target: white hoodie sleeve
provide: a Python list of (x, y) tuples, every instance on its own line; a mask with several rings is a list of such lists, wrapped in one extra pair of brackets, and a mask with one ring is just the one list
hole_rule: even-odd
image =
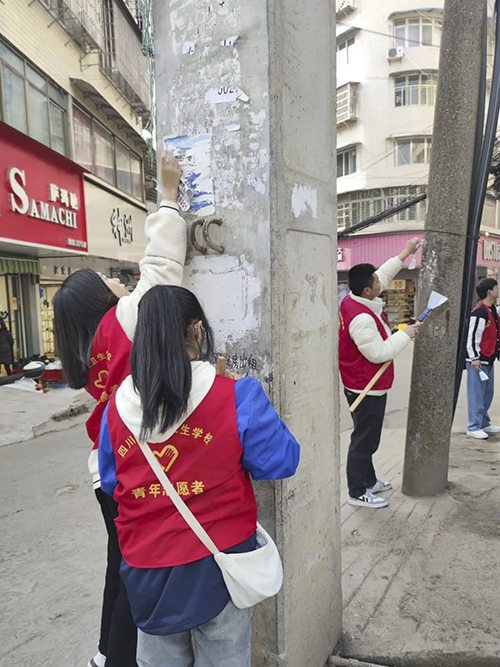
[(128, 297), (121, 298), (117, 307), (117, 319), (131, 341), (134, 335), (137, 319), (138, 306), (141, 298), (150, 288), (156, 285), (180, 285), (182, 281), (187, 245), (187, 238), (186, 223), (179, 214), (177, 204), (171, 201), (163, 200), (157, 212), (147, 217), (145, 225), (145, 230), (147, 241), (145, 256), (140, 263), (141, 277), (137, 286), (132, 294)]
[(406, 347), (410, 340), (409, 336), (402, 331), (395, 333), (385, 340), (382, 337), (379, 332), (374, 318), (370, 315), (363, 313), (354, 318), (351, 322), (349, 328), (349, 334), (363, 356), (372, 363), (377, 364), (381, 364), (387, 361), (395, 359)]
[(390, 259), (381, 266), (376, 272), (379, 278), (381, 285), (381, 292), (386, 290), (391, 282), (395, 277), (405, 266), (404, 262), (401, 261), (398, 256)]

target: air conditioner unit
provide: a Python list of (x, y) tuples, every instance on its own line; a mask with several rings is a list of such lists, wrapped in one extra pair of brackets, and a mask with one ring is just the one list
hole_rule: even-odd
[(346, 14), (350, 13), (356, 9), (356, 0), (336, 0), (336, 15), (339, 17)]
[(403, 58), (404, 54), (404, 50), (402, 46), (394, 46), (396, 47), (389, 48), (387, 52), (387, 59), (390, 61), (400, 60)]

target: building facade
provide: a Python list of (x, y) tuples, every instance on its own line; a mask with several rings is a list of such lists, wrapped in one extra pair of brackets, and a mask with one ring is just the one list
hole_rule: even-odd
[(138, 263), (145, 249), (144, 222), (147, 212), (143, 129), (150, 112), (150, 88), (146, 58), (142, 54), (142, 19), (137, 2), (121, 0), (21, 0), (0, 4), (0, 312), (14, 335), (16, 359), (39, 354), (55, 355), (52, 298), (65, 278), (79, 268), (92, 268), (133, 284), (138, 274)]
[[(444, 1), (438, 0), (423, 9), (413, 0), (337, 0), (337, 151), (338, 229), (346, 229), (425, 190), (429, 173)], [(347, 270), (357, 263), (367, 262), (378, 265), (399, 251), (409, 237), (422, 236), (426, 213), (425, 200), (380, 223), (339, 241), (339, 296), (347, 291)], [(387, 292), (388, 316), (394, 326), (414, 315), (420, 255), (416, 269), (402, 273)], [(482, 224), (484, 232), (478, 251), (478, 275), (496, 275), (500, 265), (484, 247), (484, 242), (500, 235), (500, 224), (495, 198), (487, 196)], [(489, 53), (494, 53), (490, 44)]]

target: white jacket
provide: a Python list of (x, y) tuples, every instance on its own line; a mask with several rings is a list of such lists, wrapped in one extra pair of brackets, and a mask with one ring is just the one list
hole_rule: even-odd
[[(372, 310), (382, 323), (389, 336), (385, 341), (380, 334), (375, 321), (370, 315), (363, 313), (356, 316), (349, 325), (349, 334), (363, 356), (372, 363), (379, 364), (395, 359), (407, 346), (410, 340), (409, 336), (402, 330), (392, 335), (389, 327), (381, 317), (384, 305), (383, 300), (378, 297), (372, 300), (356, 296), (350, 293), (352, 299)], [(381, 286), (381, 292), (388, 288), (389, 284), (405, 265), (397, 256), (383, 264), (376, 272), (379, 278)], [(387, 391), (370, 391), (369, 395), (383, 396)], [(355, 391), (347, 386), (347, 390)]]

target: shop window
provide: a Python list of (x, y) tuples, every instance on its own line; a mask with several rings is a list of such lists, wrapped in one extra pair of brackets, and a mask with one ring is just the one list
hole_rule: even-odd
[(63, 154), (67, 154), (66, 124), (67, 120), (66, 113), (67, 101), (65, 93), (0, 40), (0, 112), (0, 118), (16, 129), (30, 136), (44, 144)]
[(113, 135), (94, 120), (93, 136), (94, 144), (94, 173), (101, 178), (110, 184), (114, 184), (114, 146)]
[(118, 188), (128, 193), (131, 193), (132, 186), (131, 185), (131, 176), (130, 155), (130, 151), (121, 142), (117, 141), (116, 146), (117, 183)]
[(84, 113), (79, 109), (74, 106), (73, 113), (74, 141), (75, 149), (75, 161), (87, 170), (92, 171), (93, 167), (92, 146), (92, 130), (91, 132), (92, 123), (91, 118)]
[(143, 199), (142, 174), (141, 164), (141, 160), (131, 154), (131, 170), (132, 186), (132, 190), (131, 194), (138, 199)]
[(77, 107), (73, 106), (74, 122), (75, 161), (95, 175), (126, 193), (142, 201), (143, 195), (142, 161), (123, 143), (97, 121)]
[(3, 96), (4, 118), (5, 122), (24, 133), (28, 132), (25, 82), (23, 78), (15, 73), (3, 64), (2, 67), (2, 90)]
[(50, 147), (49, 113), (48, 115), (48, 98), (43, 94), (32, 86), (28, 84), (28, 103), (30, 118), (29, 117), (30, 127), (30, 135), (37, 140)]

